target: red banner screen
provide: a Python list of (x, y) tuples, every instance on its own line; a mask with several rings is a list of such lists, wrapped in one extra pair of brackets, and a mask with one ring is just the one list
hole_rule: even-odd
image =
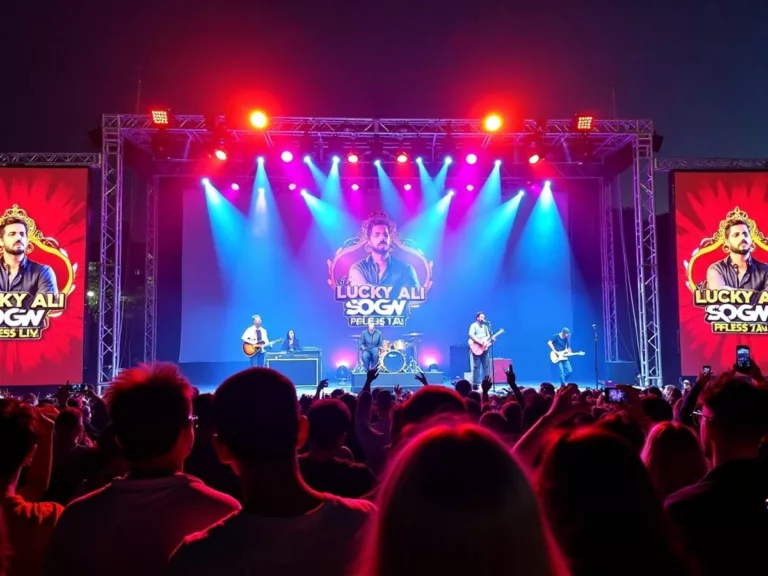
[(768, 172), (678, 172), (673, 175), (676, 231), (676, 276), (680, 309), (680, 337), (682, 374), (697, 374), (703, 365), (712, 365), (712, 369), (718, 371), (734, 365), (737, 345), (749, 345), (753, 358), (759, 362), (768, 359), (768, 227)]
[(84, 301), (87, 282), (86, 245), (86, 207), (88, 172), (86, 168), (0, 168), (0, 387), (26, 385), (48, 385), (83, 381), (83, 361)]

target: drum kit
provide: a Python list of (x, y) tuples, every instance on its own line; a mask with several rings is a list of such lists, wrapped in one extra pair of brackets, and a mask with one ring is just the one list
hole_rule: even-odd
[[(408, 339), (388, 340), (383, 340), (379, 352), (379, 360), (378, 369), (382, 372), (389, 373), (416, 372), (420, 369), (418, 363), (418, 343), (422, 333), (413, 332), (402, 335)], [(362, 360), (362, 353), (358, 345), (358, 364), (355, 372), (364, 372)], [(353, 335), (349, 337), (358, 341), (361, 337), (361, 335)]]

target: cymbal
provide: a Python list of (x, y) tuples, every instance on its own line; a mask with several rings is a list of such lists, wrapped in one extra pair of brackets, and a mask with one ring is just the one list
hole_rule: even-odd
[(408, 333), (404, 334), (404, 336), (411, 337), (416, 337), (425, 335), (422, 333), (418, 333), (414, 332), (412, 333)]
[(362, 336), (358, 334), (356, 335), (350, 335), (349, 338), (356, 339), (358, 339), (358, 341), (361, 337)]

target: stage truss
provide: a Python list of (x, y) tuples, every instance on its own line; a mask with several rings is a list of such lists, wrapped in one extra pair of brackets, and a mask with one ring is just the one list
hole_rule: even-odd
[[(466, 149), (491, 149), (501, 143), (506, 146), (527, 146), (534, 138), (559, 154), (546, 160), (555, 178), (600, 178), (602, 194), (600, 207), (605, 360), (619, 360), (613, 217), (620, 194), (616, 178), (603, 179), (617, 155), (631, 150), (633, 185), (639, 329), (638, 337), (641, 378), (645, 384), (662, 384), (662, 372), (659, 324), (658, 271), (654, 193), (653, 123), (648, 120), (598, 120), (588, 135), (572, 131), (572, 120), (525, 121), (519, 131), (492, 136), (484, 132), (480, 120), (444, 119), (299, 118), (272, 118), (266, 131), (229, 129), (225, 134), (230, 145), (275, 152), (282, 143), (308, 137), (314, 141), (321, 154), (346, 149), (365, 149), (374, 143), (391, 152), (405, 146), (426, 146), (427, 158), (435, 159), (448, 141)], [(99, 302), (100, 346), (98, 364), (99, 384), (107, 383), (120, 369), (122, 253), (122, 211), (126, 143), (149, 154), (153, 154), (153, 139), (161, 130), (153, 125), (149, 115), (104, 114), (102, 121), (101, 189), (101, 274)], [(225, 119), (193, 115), (175, 115), (171, 126), (161, 131), (187, 143), (184, 156), (152, 162), (154, 173), (147, 182), (147, 234), (144, 361), (154, 362), (156, 349), (157, 287), (157, 200), (160, 178), (198, 175), (199, 158), (187, 155), (187, 151), (210, 141), (213, 125), (220, 126)], [(501, 181), (518, 180), (531, 174), (524, 158), (515, 161), (504, 160)], [(237, 178), (253, 178), (256, 170), (255, 154), (251, 154), (243, 161), (229, 163)], [(572, 158), (568, 150), (587, 146), (588, 160)]]

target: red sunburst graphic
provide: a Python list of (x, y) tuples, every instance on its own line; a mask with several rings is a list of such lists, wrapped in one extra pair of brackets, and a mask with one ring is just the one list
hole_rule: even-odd
[[(0, 173), (0, 215), (15, 204), (25, 211), (45, 237), (53, 239), (68, 257), (74, 268), (73, 288), (67, 299), (67, 308), (60, 316), (49, 319), (49, 327), (44, 330), (40, 340), (0, 340), (0, 386), (58, 384), (67, 380), (78, 382), (82, 380), (84, 295), (87, 281), (86, 246), (86, 201), (88, 174), (87, 169), (73, 168), (42, 169), (34, 168), (1, 168)], [(36, 248), (30, 255), (32, 260), (51, 266), (56, 274), (60, 291), (64, 288), (70, 276), (65, 261)]]
[[(705, 365), (709, 364), (719, 370), (733, 365), (735, 361), (735, 349), (738, 344), (749, 345), (756, 360), (768, 359), (768, 335), (757, 335), (715, 334), (704, 318), (704, 310), (693, 305), (693, 295), (687, 284), (686, 266), (702, 241), (713, 236), (726, 214), (737, 207), (747, 213), (763, 234), (768, 235), (768, 172), (732, 172), (716, 173), (680, 172), (675, 175), (675, 206), (677, 245), (677, 277), (680, 306), (680, 337), (682, 374), (695, 374)], [(696, 259), (692, 271), (693, 279), (696, 284), (705, 280), (707, 267), (714, 262), (725, 257), (724, 251), (716, 251)], [(768, 261), (768, 253), (757, 247), (754, 255), (756, 259), (764, 262)]]

